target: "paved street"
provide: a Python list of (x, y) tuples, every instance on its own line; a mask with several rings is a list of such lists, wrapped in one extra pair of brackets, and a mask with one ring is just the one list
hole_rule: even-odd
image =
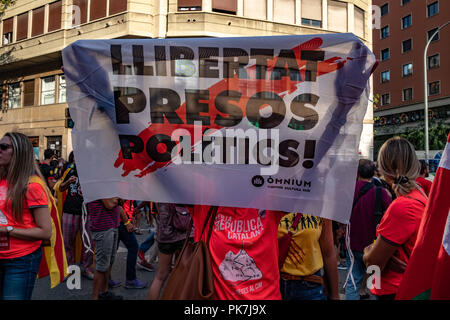
[[(75, 289), (69, 290), (65, 282), (50, 290), (50, 281), (48, 276), (45, 279), (37, 279), (32, 298), (34, 300), (90, 300), (92, 292), (92, 281), (81, 276), (81, 289)], [(142, 289), (127, 289), (124, 287), (125, 279), (126, 259), (127, 251), (121, 242), (120, 244), (116, 261), (113, 266), (112, 272), (112, 276), (114, 280), (122, 282), (122, 286), (112, 289), (114, 293), (121, 295), (127, 300), (144, 300), (147, 298), (149, 287)], [(142, 280), (147, 281), (150, 285), (153, 280), (155, 272), (150, 272), (137, 267), (137, 277)], [(341, 295), (341, 299), (344, 299), (343, 293), (344, 291), (342, 287), (345, 280), (347, 270), (339, 270), (339, 286)], [(142, 224), (143, 235), (137, 235), (138, 242), (141, 243), (147, 238), (149, 227), (144, 220)]]
[[(34, 300), (90, 300), (92, 293), (92, 281), (81, 276), (81, 289), (77, 290), (75, 289), (69, 290), (65, 282), (50, 290), (50, 280), (48, 276), (47, 278), (37, 280), (32, 298)], [(125, 281), (125, 275), (127, 251), (121, 242), (112, 271), (112, 278), (117, 281), (121, 281), (123, 283), (120, 287), (112, 289), (115, 294), (123, 295), (125, 300), (143, 300), (147, 298), (149, 287), (142, 289), (127, 289), (124, 287)], [(137, 277), (141, 280), (148, 281), (150, 285), (156, 272), (150, 272), (137, 267)], [(142, 223), (143, 235), (137, 235), (138, 242), (141, 243), (148, 237), (148, 224), (147, 226), (144, 220)]]

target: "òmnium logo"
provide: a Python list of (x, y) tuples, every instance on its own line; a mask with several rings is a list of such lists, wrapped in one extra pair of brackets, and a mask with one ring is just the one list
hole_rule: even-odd
[(258, 175), (257, 175), (252, 178), (252, 184), (256, 187), (260, 187), (264, 185), (264, 178), (262, 176)]

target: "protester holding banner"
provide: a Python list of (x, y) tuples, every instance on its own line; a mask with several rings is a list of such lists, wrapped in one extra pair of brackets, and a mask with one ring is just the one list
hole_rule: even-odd
[[(280, 270), (280, 289), (283, 300), (324, 300), (328, 299), (339, 300), (337, 261), (334, 246), (332, 224), (331, 220), (321, 218), (306, 214), (296, 213), (290, 213), (281, 219), (278, 229), (278, 237), (282, 237), (290, 231), (293, 233), (288, 254)], [(327, 297), (324, 291), (324, 283), (327, 290)], [(322, 267), (324, 272), (322, 277)]]
[(92, 233), (92, 237), (95, 242), (95, 272), (93, 282), (93, 300), (122, 300), (123, 296), (118, 296), (108, 290), (108, 284), (112, 266), (115, 260), (118, 242), (118, 230), (120, 215), (119, 198), (110, 198), (108, 199), (103, 199), (91, 202), (87, 204), (88, 209), (91, 220), (90, 228)]
[[(212, 264), (212, 268), (217, 299), (222, 300), (280, 300), (280, 275), (278, 265), (278, 253), (277, 238), (279, 221), (285, 213), (278, 211), (272, 211), (255, 209), (228, 207), (219, 206), (217, 212), (214, 226), (209, 243), (209, 248)], [(204, 225), (210, 206), (195, 205), (191, 210), (195, 227)], [(202, 233), (201, 228), (195, 228), (195, 241), (199, 241)], [(203, 232), (202, 240), (207, 242), (207, 232)]]
[[(173, 258), (181, 249), (185, 241), (187, 230), (187, 225), (184, 230), (174, 222), (174, 216), (180, 214), (189, 217), (189, 212), (186, 206), (167, 203), (156, 203), (157, 209), (159, 215), (159, 219), (157, 237), (159, 253), (158, 254), (158, 264), (157, 271), (149, 292), (148, 299), (155, 300), (159, 298), (162, 287), (170, 272)], [(192, 232), (190, 236), (193, 237), (194, 233)]]
[[(43, 186), (45, 181), (35, 163), (33, 148), (27, 136), (16, 132), (6, 133), (0, 141), (0, 268), (0, 300), (27, 300), (31, 299), (35, 281), (42, 258), (42, 251), (41, 246), (42, 240), (49, 240), (52, 234), (51, 218), (48, 206), (49, 200)], [(38, 176), (42, 183), (30, 183), (30, 178)]]
[[(77, 233), (86, 230), (86, 234), (90, 239), (89, 226), (88, 227), (89, 219), (83, 222), (82, 215), (83, 196), (80, 185), (74, 157), (72, 151), (69, 156), (71, 166), (66, 170), (68, 171), (59, 187), (59, 191), (63, 192), (67, 190), (67, 194), (64, 203), (63, 208), (62, 223), (64, 242), (66, 250), (67, 260), (69, 265), (75, 264), (75, 252)], [(91, 269), (93, 262), (93, 256), (91, 251), (84, 247), (84, 242), (83, 244), (81, 261), (82, 273), (86, 278), (93, 280), (94, 275)]]
[(379, 170), (391, 186), (398, 197), (393, 201), (384, 215), (377, 229), (377, 239), (373, 244), (365, 248), (363, 259), (366, 266), (377, 265), (381, 270), (381, 279), (379, 285), (375, 285), (370, 291), (380, 299), (394, 299), (410, 256), (414, 247), (420, 223), (427, 201), (427, 197), (418, 187), (415, 181), (419, 173), (419, 163), (413, 146), (406, 139), (395, 137), (386, 141), (380, 149), (378, 157)]
[(136, 275), (136, 266), (139, 248), (139, 244), (134, 233), (135, 227), (132, 222), (133, 208), (132, 200), (124, 200), (119, 199), (120, 212), (121, 216), (121, 221), (118, 228), (119, 236), (119, 242), (123, 243), (127, 249), (126, 268), (126, 279), (125, 288), (132, 289), (142, 289), (148, 287), (148, 282), (139, 280)]
[(355, 193), (349, 228), (347, 229), (349, 238), (349, 243), (350, 247), (347, 252), (347, 265), (350, 269), (345, 282), (345, 292), (346, 300), (358, 300), (366, 295), (364, 287), (366, 274), (367, 274), (365, 265), (363, 261), (363, 254), (364, 248), (373, 243), (376, 238), (376, 228), (385, 212), (391, 203), (391, 198), (387, 191), (380, 186), (375, 185), (373, 181), (375, 167), (372, 161), (367, 159), (360, 159), (357, 174), (357, 180), (355, 188)]

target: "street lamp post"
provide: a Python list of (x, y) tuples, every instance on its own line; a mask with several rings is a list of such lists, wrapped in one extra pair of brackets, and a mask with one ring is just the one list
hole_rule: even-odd
[(428, 124), (428, 93), (427, 72), (427, 55), (426, 55), (429, 45), (436, 34), (442, 29), (450, 23), (450, 21), (447, 21), (447, 22), (438, 28), (428, 40), (428, 41), (425, 47), (424, 54), (424, 96), (425, 112), (424, 116), (425, 124), (425, 160), (428, 164), (429, 148)]

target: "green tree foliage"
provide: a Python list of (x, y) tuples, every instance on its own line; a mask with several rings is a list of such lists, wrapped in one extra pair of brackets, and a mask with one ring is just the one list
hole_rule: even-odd
[[(440, 150), (444, 149), (450, 129), (450, 124), (443, 123), (439, 123), (429, 128), (429, 150)], [(411, 142), (414, 146), (416, 150), (425, 150), (425, 133), (423, 129), (412, 129), (404, 133), (399, 135)]]
[(8, 7), (14, 4), (15, 0), (0, 0), (0, 17), (2, 16), (4, 12), (7, 8)]

